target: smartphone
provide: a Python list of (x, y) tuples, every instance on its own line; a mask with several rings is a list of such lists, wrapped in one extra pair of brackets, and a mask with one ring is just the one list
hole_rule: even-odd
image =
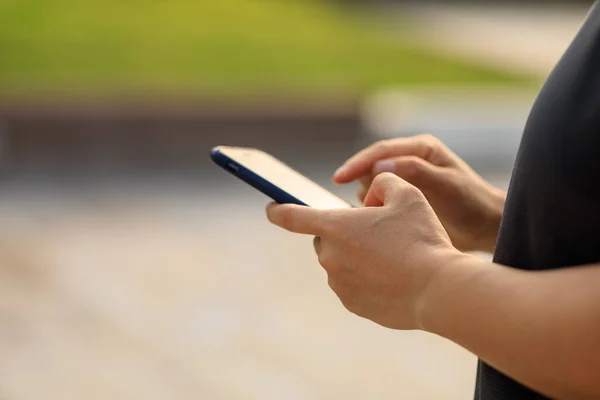
[(218, 146), (211, 151), (211, 158), (220, 166), (237, 177), (281, 204), (290, 203), (321, 209), (351, 208), (353, 206), (272, 156), (260, 150), (249, 148)]

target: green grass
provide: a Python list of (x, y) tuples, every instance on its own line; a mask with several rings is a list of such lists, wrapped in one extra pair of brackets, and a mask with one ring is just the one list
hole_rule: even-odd
[(310, 0), (0, 0), (0, 86), (4, 91), (27, 92), (42, 90), (87, 92), (92, 91), (135, 90), (197, 92), (225, 96), (254, 95), (258, 93), (277, 91), (307, 93), (351, 92), (362, 93), (384, 86), (422, 83), (525, 82), (529, 79), (435, 55), (413, 46), (410, 35), (384, 31), (364, 21), (351, 11), (324, 1)]

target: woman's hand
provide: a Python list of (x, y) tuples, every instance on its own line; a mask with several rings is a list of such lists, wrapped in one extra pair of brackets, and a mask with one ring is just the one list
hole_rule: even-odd
[(284, 205), (270, 204), (267, 211), (271, 222), (292, 232), (316, 236), (315, 247), (320, 263), (327, 272), (329, 285), (349, 311), (390, 328), (399, 329), (422, 329), (419, 315), (420, 305), (425, 290), (434, 276), (453, 260), (465, 256), (454, 248), (446, 232), (422, 193), (416, 188), (392, 174), (383, 173), (375, 178), (365, 199), (365, 208), (329, 210), (323, 210), (288, 204)]
[(504, 192), (490, 185), (471, 169), (468, 165), (436, 138), (430, 135), (422, 135), (414, 137), (381, 141), (361, 151), (347, 161), (334, 175), (334, 182), (342, 184), (357, 180), (362, 183), (358, 193), (361, 202), (365, 199), (374, 177), (383, 172), (391, 172), (409, 182), (421, 190), (435, 211), (455, 246), (462, 251), (494, 251), (506, 196)]
[(600, 333), (600, 264), (546, 271), (526, 271), (500, 266), (460, 252), (453, 247), (438, 218), (420, 190), (390, 173), (382, 173), (374, 179), (365, 198), (365, 208), (324, 210), (295, 205), (269, 205), (268, 212), (269, 221), (293, 232), (317, 236), (315, 247), (321, 264), (327, 272), (329, 284), (348, 310), (389, 328), (406, 330), (420, 329), (445, 337), (464, 347), (495, 368), (527, 386), (552, 398), (579, 399), (600, 399), (600, 352), (597, 344)]

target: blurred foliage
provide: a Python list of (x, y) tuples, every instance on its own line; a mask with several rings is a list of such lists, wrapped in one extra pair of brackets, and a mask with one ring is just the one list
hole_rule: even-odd
[(148, 90), (197, 92), (223, 96), (276, 92), (280, 90), (313, 93), (341, 92), (361, 93), (382, 86), (415, 83), (502, 82), (524, 82), (525, 78), (436, 55), (414, 46), (410, 34), (386, 31), (360, 17), (359, 13), (338, 4), (309, 0), (0, 0), (0, 86), (5, 92), (56, 91), (77, 91)]

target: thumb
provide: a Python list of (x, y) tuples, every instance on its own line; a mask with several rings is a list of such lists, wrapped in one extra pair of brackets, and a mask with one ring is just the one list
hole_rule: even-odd
[(404, 156), (380, 161), (373, 166), (373, 176), (386, 172), (389, 172), (394, 174), (422, 189), (439, 184), (443, 179), (443, 168), (436, 166), (421, 158), (414, 156)]
[(392, 201), (393, 197), (398, 190), (405, 186), (409, 186), (409, 184), (395, 175), (391, 173), (384, 172), (384, 173), (377, 175), (374, 179), (366, 196), (364, 203), (365, 207), (381, 207), (387, 205)]

